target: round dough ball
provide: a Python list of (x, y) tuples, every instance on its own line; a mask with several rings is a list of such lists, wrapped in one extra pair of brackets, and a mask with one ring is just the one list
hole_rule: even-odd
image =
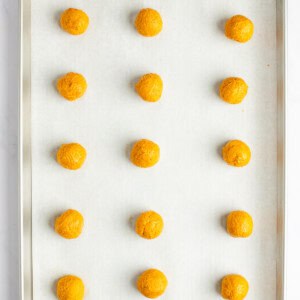
[(135, 26), (138, 32), (142, 35), (146, 37), (152, 37), (158, 35), (162, 30), (163, 26), (163, 22), (161, 17), (158, 11), (155, 10), (150, 8), (145, 8), (147, 9), (142, 9), (138, 14), (135, 20)]
[(131, 151), (131, 156), (130, 156), (132, 163), (139, 167), (144, 168), (152, 167), (153, 166), (159, 161), (160, 157), (160, 150), (159, 146), (155, 143), (151, 141), (146, 139), (142, 139), (142, 140), (137, 141), (134, 145)]
[(57, 162), (63, 167), (67, 169), (74, 170), (81, 168), (86, 158), (87, 153), (86, 152), (85, 148), (81, 145), (77, 143), (71, 143), (69, 144), (63, 144), (59, 149), (57, 153)]
[(220, 90), (220, 96), (224, 101), (229, 103), (232, 104), (240, 104), (247, 94), (248, 90), (248, 87), (246, 83), (242, 78), (234, 77), (229, 77), (231, 78), (227, 78), (221, 83)]
[(157, 213), (153, 211), (148, 211), (143, 213), (138, 217), (138, 218), (136, 222), (136, 233), (142, 237), (142, 238), (149, 239), (153, 239), (158, 237), (161, 233), (163, 229), (164, 225), (164, 223), (162, 217)]
[(231, 236), (239, 238), (244, 238), (248, 237), (252, 234), (253, 230), (253, 222), (252, 218), (247, 212), (243, 211), (233, 211), (228, 215), (227, 220), (227, 231)]
[(239, 275), (231, 274), (233, 275), (229, 275), (225, 276), (222, 280), (221, 289), (221, 294), (224, 299), (233, 300), (243, 300), (247, 295), (249, 289), (249, 285), (247, 281), (243, 276)]
[(223, 147), (222, 152), (224, 161), (228, 164), (235, 167), (243, 167), (247, 165), (250, 161), (251, 157), (251, 151), (247, 144), (239, 140), (234, 140), (230, 141)]
[(74, 239), (78, 237), (81, 233), (83, 228), (84, 223), (84, 219), (82, 215), (78, 211), (71, 209), (69, 209), (62, 214), (58, 217), (56, 218), (55, 223), (55, 230), (58, 234), (67, 239)]
[(158, 101), (161, 97), (163, 90), (163, 82), (161, 78), (158, 74), (150, 73), (151, 74), (146, 74), (142, 76), (136, 84), (135, 87), (136, 91), (143, 100), (150, 102), (154, 102)]
[(83, 96), (87, 88), (87, 83), (85, 77), (78, 73), (69, 72), (57, 80), (57, 89), (60, 94), (66, 99), (70, 101), (74, 101)]
[(84, 298), (84, 284), (82, 280), (78, 277), (73, 275), (69, 275), (62, 277), (58, 280), (57, 285), (57, 296), (59, 300), (83, 300)]
[(69, 8), (62, 13), (60, 19), (60, 24), (62, 28), (63, 29), (67, 32), (73, 35), (78, 35), (82, 34), (87, 30), (89, 23), (89, 18), (87, 14), (83, 11), (78, 9), (73, 8)]
[(156, 269), (149, 269), (141, 274), (138, 278), (137, 283), (137, 287), (140, 292), (146, 297), (151, 299), (156, 298), (162, 295), (165, 291), (167, 287), (168, 283), (166, 276), (160, 271)]
[(236, 15), (229, 19), (228, 19), (225, 25), (225, 34), (228, 38), (236, 41), (242, 43), (244, 43), (248, 41), (252, 38), (254, 31), (254, 25), (251, 20), (241, 15)]

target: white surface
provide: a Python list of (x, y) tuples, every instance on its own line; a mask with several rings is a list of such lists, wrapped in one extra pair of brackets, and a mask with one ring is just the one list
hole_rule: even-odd
[[(0, 70), (1, 94), (0, 108), (1, 118), (1, 149), (0, 156), (1, 174), (0, 189), (1, 193), (0, 210), (0, 299), (18, 300), (17, 293), (18, 284), (17, 280), (18, 268), (17, 255), (18, 245), (16, 230), (17, 224), (16, 172), (17, 164), (16, 160), (17, 142), (17, 93), (15, 84), (18, 77), (17, 70), (17, 50), (18, 46), (17, 27), (17, 0), (0, 0), (1, 7), (0, 12), (1, 19), (0, 44), (1, 66)], [(300, 163), (298, 152), (300, 147), (300, 135), (298, 131), (300, 120), (298, 116), (300, 112), (298, 86), (300, 61), (299, 57), (300, 45), (300, 38), (298, 34), (300, 27), (298, 19), (300, 4), (298, 0), (289, 0), (289, 120), (288, 124), (290, 161), (288, 172), (289, 177), (288, 194), (289, 198), (288, 215), (288, 251), (287, 255), (288, 271), (288, 299), (295, 300), (298, 296), (298, 282), (300, 266), (299, 254), (300, 248), (299, 232), (300, 228), (300, 220), (298, 216), (299, 204), (299, 187), (298, 170)], [(46, 259), (52, 259), (48, 255)]]
[[(86, 284), (86, 299), (142, 299), (133, 284), (135, 277), (150, 266), (165, 272), (169, 280), (169, 287), (162, 299), (174, 300), (218, 298), (217, 282), (227, 273), (242, 273), (251, 283), (249, 299), (264, 300), (266, 293), (271, 300), (276, 298), (276, 271), (277, 135), (276, 60), (276, 1), (233, 2), (216, 0), (205, 3), (194, 0), (187, 3), (155, 0), (150, 4), (162, 13), (165, 25), (162, 33), (158, 38), (146, 39), (137, 34), (132, 23), (133, 17), (139, 9), (149, 5), (147, 1), (133, 3), (132, 0), (118, 1), (86, 2), (77, 5), (90, 15), (90, 27), (85, 35), (77, 37), (68, 35), (59, 28), (57, 21), (60, 12), (74, 5), (73, 1), (59, 2), (32, 0), (32, 55), (33, 227), (34, 295), (36, 299), (55, 299), (52, 287), (56, 279), (69, 273), (81, 276)], [(144, 241), (135, 234), (129, 223), (131, 217), (147, 209), (154, 209), (163, 215), (166, 225), (163, 235), (155, 241)], [(56, 215), (69, 208), (79, 209), (85, 217), (86, 223), (82, 237), (74, 241), (66, 241), (57, 235), (50, 224)], [(73, 103), (67, 102), (60, 97), (52, 84), (57, 77), (69, 71), (78, 71), (85, 75), (89, 84), (88, 91), (83, 100)], [(138, 169), (129, 162), (128, 151), (132, 142), (142, 138), (152, 139), (161, 146), (161, 162), (152, 169)], [(242, 45), (226, 39), (221, 28), (222, 21), (240, 11), (256, 23), (256, 34), (250, 43)], [(165, 86), (163, 98), (159, 103), (151, 104), (141, 101), (134, 92), (132, 82), (145, 72), (158, 72), (164, 80)], [(254, 236), (246, 240), (236, 240), (227, 235), (222, 222), (226, 214), (235, 209), (244, 209), (252, 214), (255, 221)], [(61, 168), (54, 159), (55, 150), (60, 144), (73, 141), (82, 143), (87, 148), (88, 158), (82, 170), (74, 172)], [(220, 157), (219, 148), (230, 139), (244, 139), (253, 150), (253, 160), (247, 168), (236, 169), (225, 164)], [(244, 103), (238, 106), (231, 106), (219, 100), (216, 87), (220, 80), (229, 76), (241, 76), (249, 83), (249, 94)]]
[(298, 0), (290, 0), (288, 12), (289, 14), (289, 27), (288, 69), (289, 67), (288, 76), (288, 124), (288, 155), (289, 159), (288, 164), (288, 233), (287, 269), (288, 271), (287, 278), (287, 292), (289, 300), (297, 299), (299, 294), (299, 284), (298, 280), (300, 277), (300, 219), (299, 215), (300, 207), (300, 186), (299, 182), (300, 178), (299, 174), (300, 164), (300, 158), (299, 154), (300, 148), (300, 98), (299, 81), (300, 59), (299, 55), (300, 49), (300, 35), (299, 37), (300, 24), (299, 20), (300, 4)]
[(19, 43), (18, 30), (19, 25), (18, 20), (19, 16), (18, 7), (18, 2), (15, 0), (1, 0), (0, 3), (0, 299), (7, 300), (13, 300), (18, 299), (19, 291), (18, 273), (19, 261), (18, 224), (18, 190), (17, 181), (18, 151), (17, 147), (18, 141), (18, 81)]

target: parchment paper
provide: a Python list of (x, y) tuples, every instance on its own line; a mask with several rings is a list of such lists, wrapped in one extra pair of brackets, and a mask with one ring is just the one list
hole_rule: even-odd
[[(55, 281), (66, 273), (82, 277), (86, 287), (86, 299), (122, 300), (143, 298), (135, 288), (136, 275), (148, 268), (158, 268), (167, 275), (170, 284), (162, 299), (173, 300), (220, 299), (219, 290), (220, 278), (229, 273), (240, 273), (249, 280), (250, 290), (247, 299), (266, 300), (276, 299), (276, 224), (277, 201), (276, 172), (277, 115), (276, 84), (276, 1), (233, 0), (187, 1), (152, 0), (144, 1), (121, 0), (83, 1), (32, 0), (32, 109), (33, 163), (33, 234), (34, 298), (46, 300), (55, 299)], [(53, 219), (69, 207), (79, 210), (86, 217), (83, 235), (77, 240), (64, 240), (53, 231)], [(130, 163), (128, 155), (132, 143), (141, 138), (149, 138), (161, 146), (161, 161), (152, 169), (139, 169)], [(159, 212), (165, 220), (165, 230), (158, 239), (150, 241), (141, 239), (134, 232), (131, 219), (148, 208)], [(88, 90), (83, 99), (73, 103), (67, 102), (56, 92), (55, 81), (60, 75), (71, 71), (82, 73), (88, 81)], [(55, 162), (55, 152), (60, 143), (79, 142), (89, 151), (87, 161), (81, 170), (74, 172), (62, 168)], [(134, 30), (133, 21), (136, 14), (143, 7), (151, 7), (160, 11), (164, 21), (164, 31), (156, 38), (143, 38)], [(156, 72), (162, 76), (165, 86), (162, 100), (156, 104), (141, 101), (134, 91), (133, 85), (138, 77), (149, 72)], [(226, 39), (223, 33), (224, 20), (236, 14), (242, 14), (252, 19), (255, 25), (255, 35), (248, 44), (240, 44)], [(223, 163), (220, 153), (221, 146), (230, 139), (241, 139), (250, 145), (253, 157), (250, 165), (244, 168), (233, 168)], [(226, 233), (224, 224), (226, 214), (235, 209), (245, 210), (252, 214), (255, 224), (253, 237), (247, 239), (233, 239)], [(229, 76), (241, 76), (249, 85), (249, 94), (241, 105), (233, 106), (220, 100), (217, 93), (220, 81)], [(71, 36), (60, 29), (58, 22), (60, 13), (70, 7), (81, 8), (91, 17), (88, 31), (83, 36)]]

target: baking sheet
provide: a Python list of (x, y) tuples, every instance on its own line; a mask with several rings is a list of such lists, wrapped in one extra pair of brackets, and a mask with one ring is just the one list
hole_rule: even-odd
[[(276, 0), (232, 2), (228, 0), (203, 2), (192, 0), (187, 3), (170, 1), (103, 1), (99, 2), (71, 1), (57, 2), (32, 0), (32, 115), (33, 293), (35, 299), (55, 299), (55, 282), (61, 275), (72, 274), (80, 276), (86, 284), (86, 299), (142, 299), (134, 286), (136, 276), (145, 269), (152, 267), (163, 270), (169, 279), (169, 287), (162, 299), (218, 299), (220, 278), (229, 273), (241, 273), (250, 283), (249, 299), (276, 299), (277, 219), (277, 122)], [(129, 162), (128, 153), (133, 142), (141, 138), (148, 138), (157, 142), (161, 148), (161, 162), (152, 169), (142, 170), (135, 167)], [(89, 87), (84, 99), (73, 103), (65, 102), (55, 91), (55, 79), (68, 71), (81, 72), (87, 79)], [(85, 217), (84, 233), (78, 240), (66, 241), (53, 232), (53, 219), (67, 208), (79, 209)], [(165, 229), (161, 237), (152, 241), (143, 240), (135, 234), (132, 225), (132, 218), (148, 208), (159, 212), (165, 220)], [(89, 153), (86, 163), (77, 173), (62, 169), (55, 161), (55, 151), (60, 143), (78, 142), (84, 145)], [(146, 72), (158, 72), (165, 82), (164, 96), (160, 102), (152, 104), (141, 101), (134, 92), (133, 84), (138, 77)], [(136, 33), (133, 26), (134, 15), (143, 7), (152, 7), (160, 11), (164, 20), (164, 30), (158, 37), (147, 40)], [(219, 149), (228, 139), (241, 139), (249, 144), (253, 153), (252, 163), (244, 169), (231, 168), (222, 161)], [(225, 20), (235, 14), (243, 14), (252, 19), (256, 27), (254, 38), (247, 44), (237, 44), (224, 37), (222, 28)], [(255, 223), (254, 235), (249, 239), (237, 241), (226, 234), (224, 220), (227, 213), (235, 209), (242, 209), (251, 213)], [(227, 76), (242, 76), (249, 85), (249, 93), (243, 104), (234, 107), (219, 100), (216, 90), (220, 81)], [(68, 35), (59, 28), (58, 19), (61, 12), (68, 7), (82, 8), (90, 15), (90, 26), (85, 35), (76, 37)]]

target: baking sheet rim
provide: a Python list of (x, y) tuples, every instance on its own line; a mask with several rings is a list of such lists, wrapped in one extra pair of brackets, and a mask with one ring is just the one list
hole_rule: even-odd
[[(32, 171), (31, 160), (31, 0), (20, 0), (20, 92), (19, 115), (19, 177), (20, 239), (21, 243), (20, 256), (20, 295), (22, 300), (33, 300), (33, 295), (32, 242), (32, 191), (31, 184), (32, 180), (31, 175)], [(286, 267), (285, 263), (286, 243), (286, 142), (285, 126), (286, 122), (286, 76), (287, 72), (286, 68), (287, 30), (287, 0), (276, 0), (277, 12), (277, 90), (278, 120), (278, 132), (277, 136), (278, 158), (278, 176), (277, 231), (277, 300), (282, 300), (286, 299)]]

